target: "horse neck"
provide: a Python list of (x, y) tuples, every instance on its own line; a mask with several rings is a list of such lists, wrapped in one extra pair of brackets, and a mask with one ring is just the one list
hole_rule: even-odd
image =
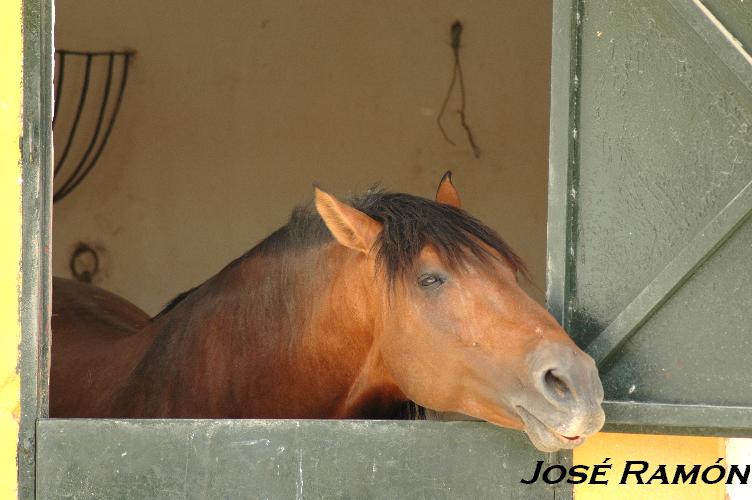
[(373, 347), (376, 308), (369, 303), (361, 256), (338, 245), (330, 244), (322, 247), (278, 256), (251, 256), (215, 276), (151, 326), (159, 330), (156, 341), (135, 372), (124, 401), (136, 401), (136, 416), (225, 417), (267, 418), (284, 417), (352, 417), (390, 412), (397, 392), (381, 369), (378, 354)]

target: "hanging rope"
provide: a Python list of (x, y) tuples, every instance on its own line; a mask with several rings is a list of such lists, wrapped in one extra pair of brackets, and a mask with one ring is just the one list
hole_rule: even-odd
[(460, 56), (461, 37), (463, 26), (458, 19), (451, 26), (451, 47), (453, 51), (454, 63), (452, 77), (445, 97), (439, 113), (437, 117), (437, 124), (445, 140), (454, 146), (455, 144), (448, 135), (442, 123), (442, 120), (456, 84), (459, 83), (459, 89), (460, 107), (457, 111), (460, 119), (460, 123), (466, 133), (468, 141), (476, 158), (480, 157), (481, 151), (475, 140), (471, 129), (466, 119), (466, 92)]

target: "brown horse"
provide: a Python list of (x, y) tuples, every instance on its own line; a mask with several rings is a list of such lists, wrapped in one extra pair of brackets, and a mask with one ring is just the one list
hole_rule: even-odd
[(493, 231), (463, 211), (450, 175), (444, 175), (435, 202), (410, 195), (371, 191), (347, 204), (316, 188), (315, 205), (296, 209), (287, 224), (203, 284), (178, 296), (153, 319), (128, 302), (96, 288), (65, 280), (54, 281), (52, 365), (50, 387), (52, 417), (199, 418), (394, 418), (411, 401), (437, 411), (460, 412), (501, 426), (525, 430), (536, 447), (545, 451), (574, 447), (603, 426), (602, 388), (593, 359), (582, 352), (544, 309), (521, 290), (517, 274), (525, 272), (522, 262)]

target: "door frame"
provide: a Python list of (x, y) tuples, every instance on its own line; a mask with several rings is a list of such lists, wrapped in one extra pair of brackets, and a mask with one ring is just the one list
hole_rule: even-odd
[[(38, 471), (49, 470), (50, 462), (37, 454), (40, 448), (57, 452), (62, 465), (66, 450), (75, 450), (62, 434), (67, 430), (79, 436), (80, 442), (87, 441), (80, 436), (91, 435), (103, 440), (111, 433), (126, 432), (134, 447), (143, 446), (143, 436), (148, 435), (150, 439), (185, 440), (192, 438), (177, 434), (190, 423), (197, 432), (208, 429), (204, 442), (213, 443), (210, 431), (213, 427), (233, 427), (231, 422), (154, 420), (150, 421), (82, 420), (72, 421), (49, 419), (48, 397), (51, 297), (51, 262), (53, 154), (52, 136), (54, 40), (54, 0), (23, 0), (23, 67), (22, 174), (21, 203), (22, 229), (20, 306), (21, 338), (18, 369), (21, 377), (21, 410), (18, 449), (18, 493), (20, 498), (35, 498), (41, 485)], [(472, 466), (469, 456), (482, 463), (503, 464), (492, 445), (513, 441), (520, 442), (524, 437), (516, 431), (502, 430), (481, 422), (446, 423), (348, 421), (318, 422), (282, 421), (277, 423), (283, 430), (272, 434), (284, 440), (295, 434), (300, 427), (313, 429), (314, 433), (328, 432), (332, 429), (344, 427), (345, 442), (358, 442), (365, 427), (373, 438), (373, 446), (365, 453), (380, 457), (384, 446), (390, 446), (390, 430), (413, 433), (417, 442), (425, 443), (419, 454), (432, 451), (437, 432), (458, 442), (456, 456), (443, 461), (444, 466), (455, 474), (446, 478), (449, 483), (463, 480), (466, 468)], [(544, 490), (554, 499), (572, 499), (572, 486), (568, 484), (549, 486), (542, 483), (526, 489), (537, 499)], [(542, 459), (549, 463), (571, 464), (571, 452), (544, 454), (535, 450), (531, 449), (525, 468), (535, 467), (535, 460)], [(243, 432), (260, 432), (274, 425), (264, 421), (243, 421), (236, 426)], [(485, 456), (477, 457), (477, 449), (484, 449)], [(342, 456), (353, 453), (345, 445)], [(440, 478), (444, 472), (436, 469), (435, 475)], [(476, 437), (484, 442), (472, 444)], [(509, 488), (522, 488), (514, 483)], [(217, 461), (224, 457), (218, 452)], [(383, 452), (388, 457), (392, 450)]]
[(22, 335), (20, 344), (18, 369), (21, 376), (21, 402), (20, 429), (17, 455), (19, 479), (18, 488), (20, 498), (34, 498), (36, 479), (36, 422), (48, 416), (49, 321), (50, 315), (51, 283), (52, 148), (52, 129), (51, 131), (54, 40), (54, 0), (22, 0), (23, 46), (23, 93), (21, 150), (22, 154), (22, 228), (20, 314)]

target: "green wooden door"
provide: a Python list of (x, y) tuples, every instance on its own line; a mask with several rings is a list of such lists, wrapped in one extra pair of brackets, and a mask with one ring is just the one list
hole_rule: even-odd
[(752, 59), (744, 48), (752, 45), (752, 2), (677, 0), (590, 0), (555, 3), (549, 230), (549, 304), (575, 338), (598, 361), (606, 394), (607, 421), (610, 429), (709, 434), (746, 435), (752, 427), (752, 223)]

